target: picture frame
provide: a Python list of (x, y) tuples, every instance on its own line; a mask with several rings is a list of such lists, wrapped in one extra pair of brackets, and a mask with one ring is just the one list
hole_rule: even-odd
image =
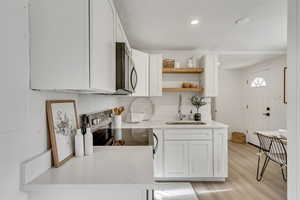
[(49, 135), (52, 153), (54, 167), (59, 167), (62, 165), (74, 156), (74, 138), (77, 130), (79, 126), (77, 115), (76, 104), (75, 100), (46, 100), (46, 109)]

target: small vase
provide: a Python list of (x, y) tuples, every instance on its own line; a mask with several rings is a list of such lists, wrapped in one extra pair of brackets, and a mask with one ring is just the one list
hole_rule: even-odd
[(197, 121), (201, 121), (201, 113), (195, 113), (194, 116), (194, 120)]

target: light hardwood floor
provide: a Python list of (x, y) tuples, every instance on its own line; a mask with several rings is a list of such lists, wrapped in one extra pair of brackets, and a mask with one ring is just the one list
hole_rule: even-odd
[(213, 183), (206, 182), (196, 183), (198, 182), (192, 183), (194, 189), (198, 196), (199, 200), (287, 200), (287, 185), (283, 180), (281, 174), (280, 167), (272, 162), (270, 162), (264, 176), (264, 179), (260, 182), (256, 182), (257, 156), (257, 149), (253, 146), (248, 144), (246, 145), (236, 144), (229, 142), (229, 177), (225, 183), (211, 182)]

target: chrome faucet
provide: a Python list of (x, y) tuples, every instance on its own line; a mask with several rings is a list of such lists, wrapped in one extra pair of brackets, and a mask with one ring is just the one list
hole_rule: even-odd
[(185, 117), (184, 113), (183, 115), (182, 112), (182, 94), (179, 94), (178, 110), (178, 116), (179, 120), (183, 120)]

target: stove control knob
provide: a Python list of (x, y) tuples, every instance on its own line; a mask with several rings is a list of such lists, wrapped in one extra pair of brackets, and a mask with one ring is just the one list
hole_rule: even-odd
[(92, 125), (97, 125), (97, 119), (93, 119), (92, 121)]

